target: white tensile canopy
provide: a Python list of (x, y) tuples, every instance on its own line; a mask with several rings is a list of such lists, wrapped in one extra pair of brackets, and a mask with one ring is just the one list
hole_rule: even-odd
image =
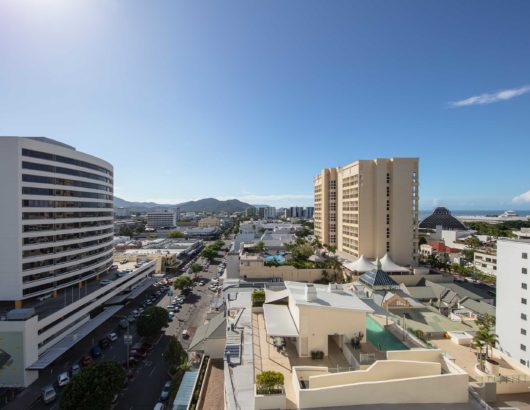
[(363, 255), (362, 255), (354, 262), (348, 262), (343, 265), (349, 270), (353, 272), (360, 272), (362, 273), (367, 272), (376, 268), (376, 266), (367, 258)]
[(390, 257), (387, 253), (380, 260), (382, 270), (388, 273), (395, 272), (408, 272), (409, 270), (408, 268), (397, 265)]

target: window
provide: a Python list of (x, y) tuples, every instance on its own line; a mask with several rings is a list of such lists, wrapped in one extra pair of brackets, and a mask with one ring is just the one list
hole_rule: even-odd
[(527, 320), (527, 315), (523, 313), (521, 313), (521, 319), (526, 320)]
[(527, 334), (526, 329), (522, 328), (519, 330), (521, 331), (521, 335), (526, 335)]
[(527, 274), (527, 268), (522, 268), (522, 274)]
[(528, 254), (526, 253), (522, 253), (522, 259), (528, 259)]
[(520, 348), (522, 351), (526, 351), (526, 347), (523, 343), (522, 345), (521, 343)]
[(520, 359), (520, 362), (521, 364), (526, 366), (526, 361), (524, 359)]
[(526, 305), (527, 303), (527, 299), (525, 298), (521, 298), (521, 303)]
[(527, 289), (527, 284), (525, 283), (521, 283), (522, 290), (523, 289), (527, 290), (525, 289)]

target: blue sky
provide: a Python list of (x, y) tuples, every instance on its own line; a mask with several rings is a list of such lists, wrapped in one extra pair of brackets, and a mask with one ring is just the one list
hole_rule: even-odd
[(115, 194), (125, 199), (175, 202), (206, 197), (235, 197), (254, 203), (280, 206), (312, 203), (312, 177), (323, 167), (342, 165), (357, 159), (392, 156), (420, 156), (421, 209), (429, 209), (440, 203), (455, 209), (530, 209), (530, 23), (530, 3), (523, 1), (271, 1), (253, 2), (70, 0), (46, 1), (0, 0), (0, 135), (47, 135), (112, 162), (115, 168)]

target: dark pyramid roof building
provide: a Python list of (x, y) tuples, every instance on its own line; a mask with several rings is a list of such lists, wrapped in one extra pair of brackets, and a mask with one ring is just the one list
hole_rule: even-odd
[(442, 230), (467, 230), (468, 228), (459, 220), (453, 216), (447, 208), (443, 207), (437, 207), (432, 214), (421, 221), (419, 225), (419, 229), (436, 229), (437, 226), (442, 226)]

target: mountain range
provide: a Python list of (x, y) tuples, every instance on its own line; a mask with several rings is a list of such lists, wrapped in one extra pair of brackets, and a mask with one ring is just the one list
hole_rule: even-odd
[(114, 199), (114, 206), (126, 208), (136, 211), (144, 212), (150, 210), (180, 208), (180, 212), (226, 212), (230, 213), (235, 212), (241, 212), (250, 207), (254, 206), (236, 199), (224, 200), (220, 200), (213, 198), (206, 198), (195, 201), (190, 201), (177, 204), (160, 204), (152, 202), (133, 202), (125, 200), (115, 196)]

